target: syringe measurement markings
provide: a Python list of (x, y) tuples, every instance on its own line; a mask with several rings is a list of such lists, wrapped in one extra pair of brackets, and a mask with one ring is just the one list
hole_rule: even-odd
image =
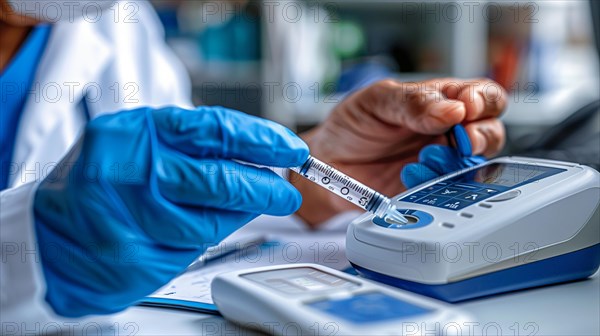
[(322, 173), (326, 176), (341, 183), (345, 186), (349, 188), (354, 190), (363, 196), (367, 197), (371, 197), (369, 190), (351, 181), (345, 176), (334, 171), (332, 167), (315, 162), (313, 166), (316, 170)]
[(346, 176), (337, 173), (333, 173), (330, 177), (342, 183), (344, 186), (357, 192), (363, 196), (367, 196), (369, 193), (367, 189), (360, 185), (356, 183), (349, 180)]
[[(374, 214), (380, 217), (385, 217), (386, 222), (390, 221), (397, 224), (407, 224), (408, 220), (399, 213), (394, 205), (392, 204), (390, 199), (370, 188), (342, 173), (329, 165), (322, 162), (313, 157), (309, 156), (306, 162), (299, 168), (290, 168), (294, 171), (298, 172), (303, 176), (353, 203)], [(324, 174), (321, 178), (320, 174)], [(352, 190), (352, 195), (349, 190)], [(344, 186), (340, 188), (340, 185)]]

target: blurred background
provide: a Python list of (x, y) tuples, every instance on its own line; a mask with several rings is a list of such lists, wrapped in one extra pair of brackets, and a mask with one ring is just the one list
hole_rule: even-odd
[[(327, 1), (230, 1), (152, 0), (166, 29), (168, 42), (185, 64), (193, 81), (195, 103), (226, 106), (274, 120), (300, 132), (320, 122), (344, 96), (360, 87), (385, 77), (393, 77), (403, 81), (413, 81), (445, 76), (466, 78), (486, 76), (495, 80), (510, 92), (509, 105), (504, 117), (509, 137), (509, 150), (533, 146), (553, 128), (565, 122), (576, 112), (600, 98), (598, 50), (592, 18), (600, 9), (591, 10), (590, 1), (520, 1), (500, 2), (478, 1), (389, 1), (381, 2), (349, 0)], [(567, 125), (567, 132), (575, 126)]]

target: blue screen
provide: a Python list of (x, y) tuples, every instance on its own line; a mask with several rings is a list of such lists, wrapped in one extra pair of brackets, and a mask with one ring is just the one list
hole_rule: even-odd
[(360, 294), (344, 299), (329, 299), (306, 304), (313, 308), (350, 322), (357, 324), (361, 324), (381, 322), (398, 319), (406, 319), (413, 316), (425, 314), (432, 311), (426, 308), (409, 303), (379, 292), (372, 292), (368, 293)]
[(503, 192), (531, 183), (536, 182), (544, 178), (566, 171), (566, 169), (562, 169), (529, 164), (505, 163), (492, 163), (445, 180), (423, 189), (417, 191), (403, 197), (400, 201), (422, 204), (452, 210), (459, 210)]

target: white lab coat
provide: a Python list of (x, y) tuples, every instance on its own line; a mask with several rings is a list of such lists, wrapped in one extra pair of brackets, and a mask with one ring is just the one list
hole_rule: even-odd
[(88, 118), (93, 118), (101, 114), (144, 106), (175, 105), (191, 108), (191, 91), (189, 78), (181, 64), (164, 43), (164, 32), (154, 11), (148, 3), (138, 1), (119, 4), (120, 16), (116, 18), (114, 9), (104, 11), (98, 22), (82, 20), (55, 24), (39, 64), (32, 90), (28, 95), (18, 128), (9, 181), (11, 188), (0, 193), (0, 226), (1, 234), (0, 293), (2, 334), (44, 333), (45, 321), (58, 321), (44, 301), (45, 288), (35, 243), (34, 227), (32, 220), (32, 197), (37, 182), (41, 181), (73, 144)]

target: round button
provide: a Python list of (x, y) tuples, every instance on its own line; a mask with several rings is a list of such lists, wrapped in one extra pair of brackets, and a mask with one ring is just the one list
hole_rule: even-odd
[(499, 195), (493, 198), (486, 200), (488, 202), (500, 202), (509, 200), (513, 199), (521, 194), (521, 191), (517, 189), (518, 190), (513, 190)]
[(377, 225), (385, 228), (396, 229), (413, 229), (426, 226), (433, 222), (433, 216), (426, 212), (418, 210), (410, 209), (397, 209), (397, 211), (404, 215), (404, 217), (408, 220), (408, 224), (402, 224), (388, 223), (385, 218), (379, 217), (374, 217), (372, 221)]

